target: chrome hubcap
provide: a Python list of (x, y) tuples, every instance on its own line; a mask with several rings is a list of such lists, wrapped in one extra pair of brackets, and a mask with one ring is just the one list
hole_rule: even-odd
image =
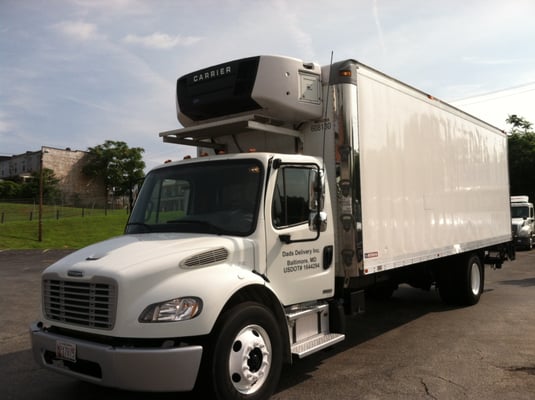
[(471, 268), (471, 288), (473, 295), (478, 295), (480, 290), (481, 284), (481, 277), (479, 267), (480, 266), (476, 263), (472, 263)]
[(243, 394), (250, 394), (255, 392), (260, 389), (267, 378), (269, 373), (272, 353), (271, 342), (267, 333), (263, 328), (257, 325), (250, 325), (243, 328), (237, 335), (232, 344), (229, 360), (229, 372), (231, 381), (237, 391)]

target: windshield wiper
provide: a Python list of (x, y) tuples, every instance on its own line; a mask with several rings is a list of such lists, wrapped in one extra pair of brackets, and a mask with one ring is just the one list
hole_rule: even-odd
[(141, 222), (128, 222), (126, 225), (126, 227), (133, 226), (140, 226), (146, 229), (146, 231), (151, 232), (152, 232), (152, 230), (151, 226), (145, 223)]

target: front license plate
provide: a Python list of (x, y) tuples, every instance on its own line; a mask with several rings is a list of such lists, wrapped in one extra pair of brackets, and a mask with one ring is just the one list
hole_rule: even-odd
[(56, 357), (59, 359), (65, 360), (67, 361), (76, 362), (76, 344), (71, 343), (62, 341), (56, 341)]

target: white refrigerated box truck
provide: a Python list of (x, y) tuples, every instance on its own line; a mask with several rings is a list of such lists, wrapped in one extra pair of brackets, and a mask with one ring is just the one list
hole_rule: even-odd
[(282, 364), (321, 350), (345, 339), (345, 317), (365, 310), (365, 293), (388, 297), (401, 283), (424, 289), (435, 288), (446, 303), (464, 305), (477, 304), (484, 287), (484, 265), (500, 268), (505, 260), (513, 258), (506, 135), (499, 130), (435, 98), (356, 61), (346, 60), (325, 66), (280, 56), (260, 56), (237, 60), (187, 74), (177, 80), (177, 113), (183, 128), (159, 133), (165, 142), (197, 147), (197, 157), (166, 163), (148, 172), (123, 235), (74, 252), (46, 269), (42, 276), (42, 316), (30, 329), (34, 358), (44, 367), (85, 381), (124, 389), (150, 391), (188, 391), (199, 385), (210, 387), (217, 399), (267, 399), (276, 387)]
[(523, 195), (518, 195), (516, 196), (511, 196), (511, 208), (513, 241), (516, 247), (532, 250), (535, 236), (535, 229), (534, 206), (529, 200), (529, 196)]

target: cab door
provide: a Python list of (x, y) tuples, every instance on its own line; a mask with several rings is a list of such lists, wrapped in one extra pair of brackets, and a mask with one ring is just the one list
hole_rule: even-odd
[(325, 184), (319, 184), (322, 180), (320, 166), (318, 162), (292, 162), (274, 159), (270, 170), (265, 207), (266, 225), (266, 274), (272, 287), (277, 293), (284, 305), (289, 305), (334, 296), (334, 241), (332, 215), (329, 202), (323, 199), (329, 199), (328, 189)]

